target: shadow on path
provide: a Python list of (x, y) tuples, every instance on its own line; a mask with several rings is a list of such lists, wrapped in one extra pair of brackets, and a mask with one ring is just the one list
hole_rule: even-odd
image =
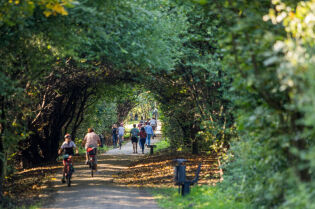
[[(130, 209), (136, 208), (151, 209), (157, 209), (159, 208), (155, 202), (153, 197), (143, 189), (139, 188), (131, 188), (126, 185), (118, 185), (113, 183), (113, 179), (115, 178), (115, 174), (127, 168), (131, 161), (141, 158), (142, 154), (132, 154), (132, 144), (129, 142), (123, 146), (121, 150), (115, 149), (98, 157), (98, 173), (91, 177), (91, 172), (87, 165), (80, 163), (75, 163), (75, 172), (73, 176), (71, 187), (61, 183), (61, 171), (53, 178), (51, 187), (42, 195), (44, 204), (42, 208), (44, 209), (53, 208), (74, 208), (85, 209), (89, 208), (94, 209)], [(155, 143), (158, 139), (154, 139)], [(149, 152), (147, 148), (145, 152)]]

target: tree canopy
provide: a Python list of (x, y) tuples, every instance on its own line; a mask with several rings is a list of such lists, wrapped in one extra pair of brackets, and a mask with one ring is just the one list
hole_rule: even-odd
[(314, 135), (315, 114), (314, 109), (314, 16), (315, 1), (275, 0), (239, 0), (231, 1), (197, 0), (191, 1), (169, 0), (125, 0), (121, 1), (109, 0), (43, 0), (12, 1), (0, 1), (0, 181), (15, 164), (10, 159), (20, 163), (24, 167), (55, 161), (57, 157), (57, 150), (64, 134), (69, 131), (74, 137), (82, 137), (87, 127), (93, 126), (100, 132), (110, 129), (112, 124), (123, 121), (131, 110), (142, 102), (155, 100), (161, 112), (164, 136), (168, 138), (173, 149), (187, 149), (194, 153), (206, 151), (219, 153), (225, 162), (225, 181), (220, 185), (224, 190), (233, 194), (237, 200), (247, 202), (254, 208), (314, 208)]

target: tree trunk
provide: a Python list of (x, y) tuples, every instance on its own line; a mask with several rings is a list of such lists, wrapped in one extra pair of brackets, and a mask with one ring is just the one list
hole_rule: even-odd
[(199, 154), (198, 141), (198, 139), (194, 139), (192, 143), (192, 154)]

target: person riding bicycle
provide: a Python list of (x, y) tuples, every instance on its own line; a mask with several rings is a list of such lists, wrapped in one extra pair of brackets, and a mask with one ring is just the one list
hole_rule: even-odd
[[(86, 164), (88, 164), (89, 158), (87, 149), (90, 147), (94, 147), (96, 148), (101, 145), (101, 142), (99, 136), (94, 132), (93, 128), (88, 128), (88, 133), (86, 134), (82, 143), (85, 147), (86, 153)], [(97, 162), (96, 153), (95, 156), (95, 170), (97, 173)]]
[[(66, 163), (66, 159), (70, 156), (70, 159), (74, 154), (74, 147), (76, 150), (76, 154), (78, 154), (78, 150), (75, 144), (71, 139), (71, 135), (67, 133), (64, 137), (65, 140), (58, 151), (59, 156), (63, 151), (65, 156), (67, 157), (63, 159), (63, 164), (65, 167)], [(65, 183), (65, 169), (63, 169), (63, 176), (61, 181), (63, 182), (61, 183)], [(72, 169), (73, 167), (73, 162), (72, 164)]]

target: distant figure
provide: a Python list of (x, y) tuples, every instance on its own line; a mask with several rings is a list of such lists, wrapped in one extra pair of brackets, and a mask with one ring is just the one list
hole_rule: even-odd
[(155, 118), (153, 118), (149, 121), (150, 123), (150, 124), (152, 127), (155, 132), (157, 126), (157, 122)]
[(156, 120), (157, 118), (158, 112), (157, 108), (155, 108), (152, 113), (152, 115), (153, 115)]
[(140, 134), (140, 145), (142, 150), (142, 154), (144, 154), (144, 143), (145, 145), (147, 135), (145, 131), (144, 127), (141, 127), (141, 130), (139, 136)]
[(104, 145), (104, 136), (101, 134), (99, 134), (99, 136), (101, 143), (100, 147), (103, 147)]
[(130, 120), (134, 119), (133, 118), (133, 115), (131, 111), (129, 115), (130, 116)]
[(117, 126), (118, 125), (114, 124), (112, 129), (112, 133), (113, 147), (116, 148), (117, 144), (117, 137), (118, 131)]
[(135, 113), (135, 121), (138, 121), (138, 115), (139, 114)]
[(124, 139), (124, 135), (125, 129), (123, 126), (125, 124), (121, 123), (119, 128), (118, 129), (118, 133), (119, 143), (119, 147), (121, 150), (122, 143)]
[(145, 123), (148, 124), (144, 127), (145, 129), (145, 131), (147, 135), (146, 140), (146, 145), (150, 145), (150, 141), (152, 134), (153, 136), (153, 132), (152, 125), (151, 127), (149, 123)]
[(154, 133), (156, 129), (157, 125), (157, 122), (155, 118), (152, 118), (150, 121), (150, 125), (151, 125), (153, 130), (153, 134), (152, 138), (154, 139), (155, 135)]
[(141, 116), (141, 118), (140, 123), (143, 124), (144, 122), (143, 116)]
[(132, 128), (130, 132), (130, 136), (133, 146), (133, 153), (137, 153), (137, 146), (139, 133), (139, 129), (136, 128), (136, 124), (133, 124), (133, 130)]

